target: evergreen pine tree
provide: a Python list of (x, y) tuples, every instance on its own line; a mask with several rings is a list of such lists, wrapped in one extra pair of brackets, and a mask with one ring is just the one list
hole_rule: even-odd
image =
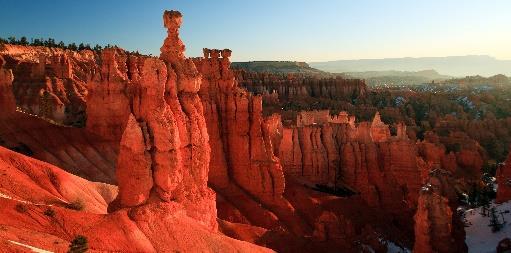
[(81, 235), (77, 235), (73, 240), (70, 245), (69, 248), (68, 253), (82, 253), (87, 252), (88, 248), (89, 248), (88, 243), (88, 241), (86, 237)]
[(490, 222), (489, 226), (492, 228), (492, 232), (495, 232), (500, 231), (503, 225), (503, 223), (501, 223), (497, 215), (497, 213), (494, 206), (489, 211)]

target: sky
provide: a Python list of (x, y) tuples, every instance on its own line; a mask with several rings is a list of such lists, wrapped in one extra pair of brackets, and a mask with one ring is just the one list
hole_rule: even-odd
[(166, 33), (162, 25), (162, 14), (165, 9), (180, 10), (184, 16), (181, 31), (181, 37), (187, 47), (187, 56), (200, 56), (203, 48), (230, 48), (233, 52), (232, 61), (266, 60), (325, 61), (347, 59), (360, 59), (468, 55), (488, 55), (501, 59), (511, 59), (511, 0), (430, 0), (426, 1), (392, 0), (192, 0), (94, 0), (80, 1), (58, 0), (43, 1), (39, 0), (0, 0), (0, 37), (54, 38), (58, 41), (97, 44), (115, 44), (128, 50), (137, 50), (143, 53), (157, 55)]

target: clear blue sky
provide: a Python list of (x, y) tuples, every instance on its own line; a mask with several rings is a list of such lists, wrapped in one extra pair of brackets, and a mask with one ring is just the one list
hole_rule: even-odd
[(183, 12), (184, 18), (181, 36), (187, 46), (187, 56), (199, 56), (203, 47), (216, 48), (229, 48), (233, 50), (233, 60), (284, 60), (317, 61), (366, 58), (438, 56), (480, 54), (486, 54), (502, 59), (511, 59), (511, 0), (429, 0), (425, 1), (405, 0), (251, 0), (89, 0), (85, 1), (65, 0), (0, 0), (0, 37), (50, 37), (67, 42), (84, 42), (94, 44), (116, 44), (129, 50), (138, 50), (145, 53), (159, 54), (159, 48), (166, 33), (162, 26), (162, 12), (166, 9), (175, 9)]

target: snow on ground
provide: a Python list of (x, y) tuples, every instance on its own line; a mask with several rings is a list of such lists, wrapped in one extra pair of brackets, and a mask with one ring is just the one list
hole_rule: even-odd
[[(387, 246), (387, 253), (413, 253), (409, 249), (402, 247), (391, 241), (388, 241), (384, 239), (380, 238), (379, 237), (380, 242)], [(361, 246), (364, 251), (364, 252), (375, 253), (375, 250), (370, 246), (365, 244), (361, 244)]]
[(404, 248), (390, 241), (387, 241), (387, 249), (388, 249), (387, 253), (411, 253), (410, 249)]
[(31, 252), (44, 253), (52, 253), (54, 252), (44, 250), (39, 248), (34, 247), (29, 245), (14, 241), (10, 240), (7, 240), (10, 242), (16, 245), (28, 248), (29, 249), (33, 251)]
[(481, 215), (481, 207), (465, 211), (465, 218), (467, 225), (465, 229), (466, 233), (466, 237), (465, 241), (468, 247), (468, 253), (495, 253), (498, 243), (503, 239), (507, 237), (511, 238), (511, 200), (502, 204), (491, 204), (496, 209), (500, 223), (504, 217), (505, 223), (500, 231), (492, 232), (492, 228), (489, 226), (490, 222), (490, 217)]

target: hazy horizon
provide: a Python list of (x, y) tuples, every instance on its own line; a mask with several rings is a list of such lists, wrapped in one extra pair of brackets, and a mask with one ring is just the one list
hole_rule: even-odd
[(102, 1), (74, 2), (70, 5), (67, 1), (57, 0), (49, 3), (30, 0), (3, 3), (4, 14), (0, 16), (0, 37), (54, 38), (68, 43), (115, 44), (128, 50), (138, 50), (143, 53), (157, 55), (162, 41), (166, 34), (161, 23), (162, 10), (173, 9), (181, 11), (185, 17), (180, 35), (187, 46), (187, 56), (200, 56), (203, 47), (233, 49), (232, 61), (282, 60), (312, 62), (344, 60), (462, 56), (471, 55), (487, 55), (499, 60), (511, 60), (511, 34), (507, 32), (511, 23), (511, 16), (507, 12), (511, 7), (511, 1), (499, 0), (489, 2), (481, 0), (463, 1), (459, 0), (445, 1), (411, 2), (403, 0), (396, 0), (384, 2), (373, 0), (339, 2), (334, 0), (317, 2), (283, 0), (277, 2), (268, 0), (253, 2), (231, 1), (226, 0), (213, 2), (202, 0), (192, 2), (183, 0), (168, 1), (156, 0), (152, 3), (133, 1)]
[(489, 55), (479, 54), (481, 55), (474, 55), (469, 54), (465, 55), (456, 55), (434, 56), (430, 56), (418, 57), (410, 56), (396, 57), (374, 58), (344, 58), (332, 60), (318, 61), (311, 61), (289, 60), (284, 60), (286, 59), (278, 60), (280, 59), (274, 60), (267, 60), (263, 59), (259, 60), (250, 60), (252, 59), (236, 61), (235, 62), (262, 62), (269, 61), (267, 62), (276, 61), (280, 61), (301, 62), (310, 63), (325, 62), (346, 61), (369, 60), (375, 60), (398, 59), (403, 59), (410, 58), (414, 59), (423, 58), (438, 58), (461, 57), (487, 57), (500, 61), (511, 61), (511, 59), (500, 59), (496, 57)]

